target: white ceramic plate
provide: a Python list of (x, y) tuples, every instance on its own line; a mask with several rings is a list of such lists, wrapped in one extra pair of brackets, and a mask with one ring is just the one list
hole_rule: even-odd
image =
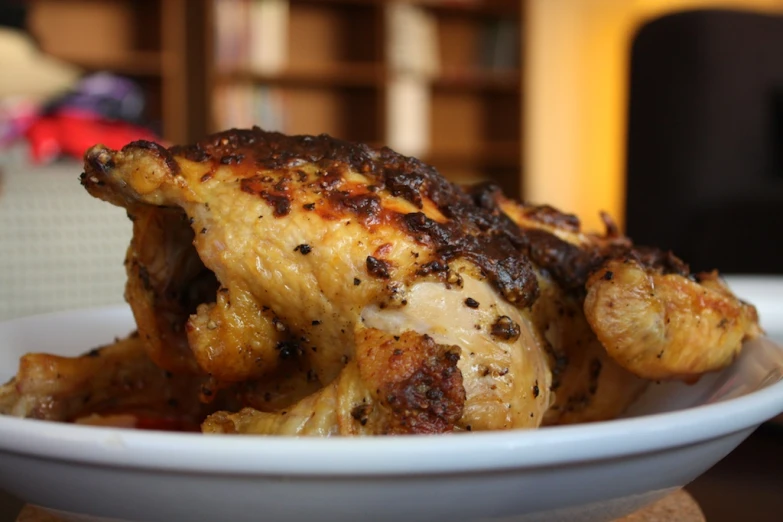
[(734, 293), (740, 298), (755, 305), (759, 314), (760, 322), (770, 338), (783, 344), (783, 276), (743, 275), (730, 275), (724, 277)]
[[(749, 344), (735, 365), (692, 386), (666, 385), (653, 387), (626, 420), (525, 431), (436, 436), (341, 439), (209, 436), (91, 427), (0, 417), (0, 487), (28, 502), (69, 514), (73, 520), (204, 521), (391, 521), (556, 520), (610, 520), (633, 511), (694, 479), (732, 450), (761, 423), (783, 411), (783, 347), (763, 339)], [(133, 323), (128, 309), (121, 307), (24, 318), (0, 324), (0, 380), (12, 377), (19, 356), (31, 350), (73, 355), (130, 331)]]
[[(760, 323), (769, 338), (783, 345), (783, 275), (730, 275), (725, 277), (733, 292), (739, 297), (755, 305), (759, 314)], [(783, 427), (783, 414), (769, 421)]]

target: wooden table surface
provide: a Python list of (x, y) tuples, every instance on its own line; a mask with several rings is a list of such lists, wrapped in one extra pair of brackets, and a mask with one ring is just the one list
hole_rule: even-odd
[[(679, 490), (659, 501), (633, 514), (618, 520), (618, 522), (704, 522), (705, 518), (699, 506), (693, 498), (684, 490)], [(25, 506), (17, 517), (16, 522), (63, 522), (62, 519), (31, 506)]]

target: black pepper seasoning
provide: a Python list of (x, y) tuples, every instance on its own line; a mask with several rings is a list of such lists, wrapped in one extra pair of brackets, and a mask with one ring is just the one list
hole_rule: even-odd
[(303, 255), (307, 255), (308, 254), (312, 251), (312, 247), (307, 244), (300, 244), (294, 248), (294, 251), (298, 251), (299, 252)]
[(390, 277), (389, 268), (389, 262), (376, 258), (372, 256), (368, 256), (366, 259), (366, 266), (369, 273), (374, 276), (383, 279), (387, 279)]

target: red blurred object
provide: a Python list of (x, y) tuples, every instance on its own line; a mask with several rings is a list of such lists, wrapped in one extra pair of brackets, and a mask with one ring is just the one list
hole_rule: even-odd
[(111, 148), (118, 149), (132, 141), (141, 139), (155, 141), (159, 141), (158, 137), (148, 129), (117, 120), (112, 121), (96, 117), (91, 113), (71, 111), (61, 111), (54, 114), (41, 117), (28, 128), (25, 135), (30, 145), (32, 161), (36, 163), (48, 163), (63, 154), (80, 160), (88, 148), (99, 143)]
[(187, 420), (172, 417), (156, 416), (137, 416), (136, 428), (144, 430), (163, 431), (196, 432), (201, 432), (200, 425)]

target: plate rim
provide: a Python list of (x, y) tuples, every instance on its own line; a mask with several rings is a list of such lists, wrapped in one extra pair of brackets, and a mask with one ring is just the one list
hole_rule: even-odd
[[(742, 396), (680, 410), (578, 425), (542, 427), (535, 430), (519, 430), (454, 434), (352, 438), (320, 438), (277, 436), (235, 436), (164, 432), (76, 425), (49, 421), (0, 416), (0, 452), (51, 460), (143, 470), (213, 474), (315, 477), (461, 473), (559, 466), (625, 457), (694, 444), (752, 429), (783, 411), (783, 384), (782, 380)], [(12, 319), (1, 323), (0, 327), (22, 326), (26, 323), (94, 313), (131, 313), (127, 305), (115, 305)], [(783, 345), (769, 340), (782, 353)]]

